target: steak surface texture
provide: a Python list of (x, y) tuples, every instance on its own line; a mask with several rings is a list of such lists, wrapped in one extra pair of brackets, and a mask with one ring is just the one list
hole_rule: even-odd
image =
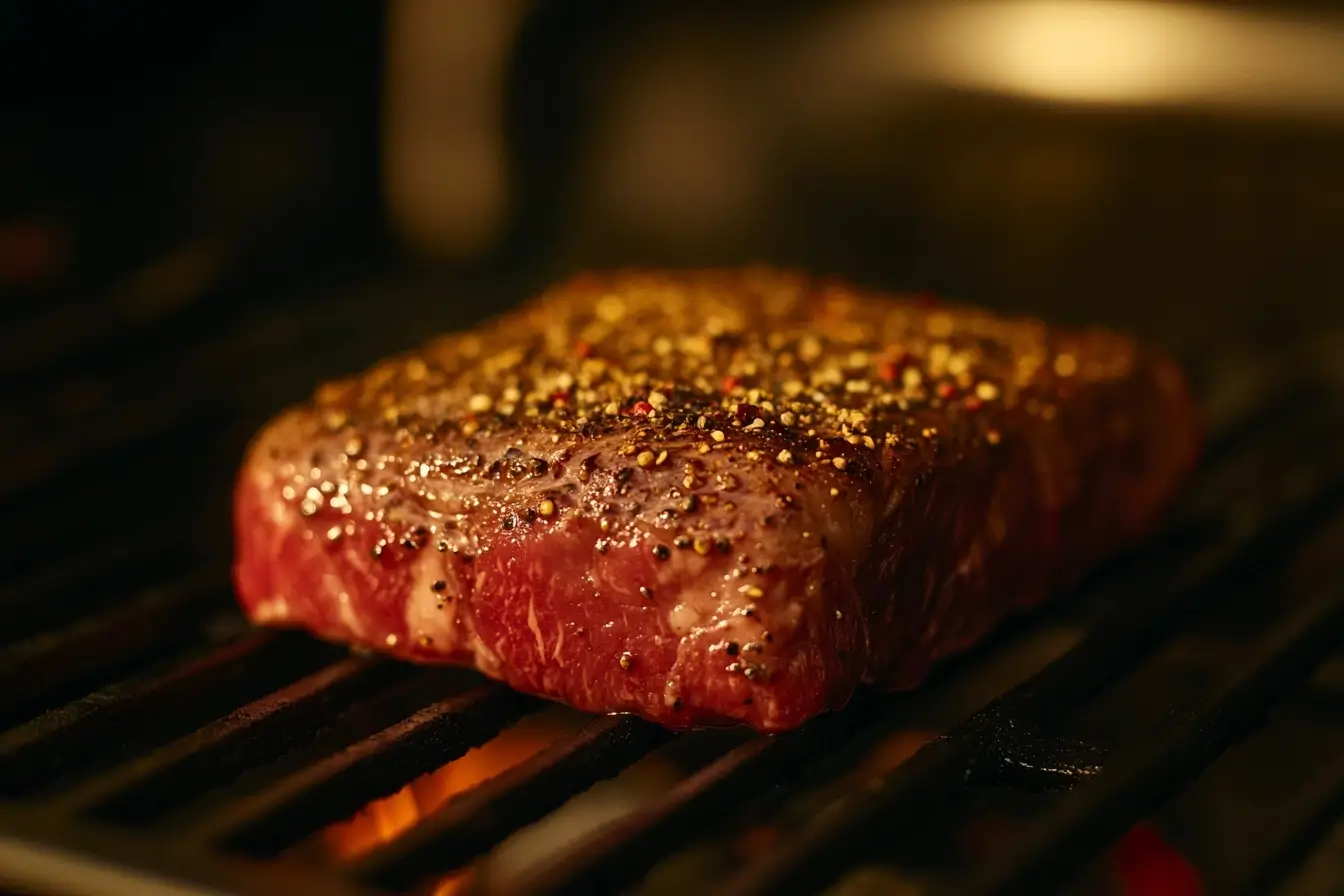
[(330, 383), (270, 423), (253, 441), (237, 484), (235, 581), (240, 602), (254, 623), (290, 627), (413, 661), (469, 665), (520, 690), (596, 712), (631, 712), (674, 728), (742, 722), (764, 731), (786, 730), (847, 702), (861, 682), (895, 690), (918, 685), (935, 661), (971, 646), (1011, 612), (1034, 605), (1149, 531), (1198, 455), (1199, 429), (1184, 380), (1172, 362), (1111, 331), (1062, 329), (919, 299), (879, 296), (833, 281), (766, 269), (675, 273), (631, 271), (581, 275), (473, 331), (449, 335), (352, 378)]

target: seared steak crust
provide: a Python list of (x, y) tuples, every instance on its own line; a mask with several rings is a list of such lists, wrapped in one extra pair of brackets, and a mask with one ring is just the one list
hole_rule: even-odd
[(740, 721), (766, 731), (787, 729), (847, 701), (861, 681), (895, 689), (916, 686), (936, 659), (971, 646), (1012, 610), (1031, 605), (1148, 530), (1197, 454), (1198, 430), (1183, 379), (1171, 363), (1110, 332), (1066, 330), (917, 299), (874, 296), (839, 283), (762, 269), (689, 273), (627, 272), (580, 276), (475, 331), (451, 335), (318, 392), (271, 423), (253, 443), (237, 486), (235, 583), (245, 611), (259, 624), (291, 626), (416, 661), (468, 664), (523, 690), (598, 712), (633, 712), (675, 728)]

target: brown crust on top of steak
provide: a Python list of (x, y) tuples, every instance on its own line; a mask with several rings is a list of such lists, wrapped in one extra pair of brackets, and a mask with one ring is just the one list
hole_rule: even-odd
[[(887, 300), (838, 283), (764, 269), (675, 274), (632, 272), (580, 276), (475, 331), (451, 335), (318, 391), (311, 403), (281, 416), (256, 442), (239, 486), (237, 574), (241, 600), (255, 621), (293, 625), (415, 659), (470, 663), (521, 688), (595, 710), (634, 711), (674, 726), (740, 719), (763, 729), (787, 728), (845, 701), (861, 679), (901, 688), (917, 682), (935, 659), (973, 643), (1014, 607), (1032, 604), (1147, 529), (1196, 455), (1198, 434), (1183, 381), (1172, 365), (1111, 332), (1071, 331), (917, 299)], [(548, 586), (546, 566), (570, 571)], [(577, 614), (613, 633), (599, 636)]]

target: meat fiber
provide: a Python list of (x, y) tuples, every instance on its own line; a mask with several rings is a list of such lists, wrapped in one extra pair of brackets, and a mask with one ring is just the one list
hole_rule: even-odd
[(935, 661), (973, 645), (1010, 612), (1031, 606), (1148, 531), (1196, 457), (1199, 431), (1184, 381), (1172, 363), (1111, 332), (1066, 330), (917, 299), (876, 296), (838, 283), (762, 269), (689, 273), (628, 272), (580, 276), (475, 331), (452, 335), (328, 386), (266, 426), (249, 451), (236, 491), (236, 586), (242, 606), (257, 624), (294, 627), (413, 661), (470, 665), (518, 689), (596, 712), (631, 712), (674, 728), (741, 722), (764, 731), (786, 730), (846, 703), (861, 682), (895, 690), (919, 684)]

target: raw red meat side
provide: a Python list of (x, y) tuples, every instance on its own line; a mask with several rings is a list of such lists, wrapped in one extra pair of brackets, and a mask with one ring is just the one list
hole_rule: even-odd
[(1198, 454), (1198, 429), (1183, 378), (1170, 362), (1109, 331), (1061, 331), (968, 308), (875, 296), (840, 284), (765, 270), (671, 273), (628, 272), (580, 277), (474, 332), (449, 336), (351, 379), (330, 384), (268, 425), (251, 447), (236, 492), (236, 586), (242, 606), (257, 624), (294, 627), (416, 661), (468, 664), (519, 689), (596, 712), (633, 712), (672, 727), (743, 722), (763, 731), (782, 731), (844, 704), (862, 681), (893, 689), (917, 685), (936, 660), (973, 645), (1010, 612), (1036, 603), (1149, 530)]

